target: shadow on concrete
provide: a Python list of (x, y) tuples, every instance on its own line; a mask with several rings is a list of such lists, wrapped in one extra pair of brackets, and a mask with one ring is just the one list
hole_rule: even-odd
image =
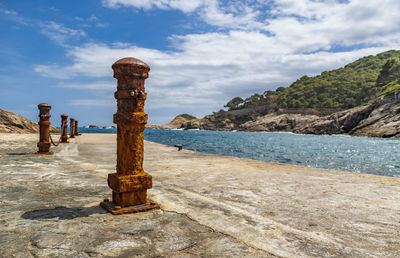
[(28, 155), (32, 155), (32, 153), (7, 153), (7, 155), (12, 156), (19, 156)]
[(68, 220), (80, 217), (87, 217), (94, 214), (104, 214), (109, 213), (100, 206), (87, 207), (83, 207), (69, 208), (60, 206), (62, 207), (58, 207), (50, 209), (44, 209), (29, 211), (21, 215), (21, 218), (33, 220), (52, 219), (57, 218), (60, 220)]

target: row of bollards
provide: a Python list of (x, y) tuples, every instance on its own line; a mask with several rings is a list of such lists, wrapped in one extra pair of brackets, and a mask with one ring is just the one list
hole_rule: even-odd
[[(144, 148), (144, 129), (147, 122), (148, 115), (144, 112), (144, 105), (147, 95), (145, 91), (144, 82), (148, 77), (150, 67), (142, 61), (134, 58), (124, 58), (119, 60), (112, 65), (114, 76), (118, 81), (117, 90), (114, 95), (117, 101), (117, 112), (114, 116), (113, 122), (117, 124), (117, 164), (116, 173), (112, 173), (108, 175), (108, 184), (112, 191), (112, 203), (107, 199), (101, 202), (101, 206), (113, 214), (118, 214), (139, 212), (154, 209), (160, 209), (159, 205), (147, 199), (147, 189), (152, 188), (152, 176), (145, 172), (143, 168)], [(38, 154), (52, 154), (50, 151), (50, 111), (51, 107), (48, 103), (43, 103), (38, 105), (40, 112), (40, 140), (38, 144), (39, 150)], [(62, 135), (60, 141), (65, 143), (68, 139), (67, 130), (67, 121), (68, 115), (62, 113), (61, 118)], [(78, 135), (78, 122), (70, 117), (70, 139)]]
[[(51, 126), (50, 119), (51, 115), (50, 114), (51, 106), (46, 103), (42, 103), (38, 105), (40, 114), (39, 115), (40, 120), (39, 121), (39, 141), (37, 145), (39, 149), (36, 154), (49, 155), (54, 154), (50, 150), (51, 143), (50, 140), (51, 139), (50, 132), (50, 124)], [(68, 143), (68, 136), (67, 132), (68, 126), (68, 115), (62, 113), (61, 118), (61, 130), (60, 143)], [(74, 138), (74, 137), (79, 135), (78, 132), (78, 121), (73, 118), (70, 118), (70, 138)]]
[(68, 141), (67, 129), (68, 125), (68, 115), (66, 114), (62, 114), (61, 117), (61, 131), (62, 129), (61, 136), (61, 142), (63, 143), (67, 143)]

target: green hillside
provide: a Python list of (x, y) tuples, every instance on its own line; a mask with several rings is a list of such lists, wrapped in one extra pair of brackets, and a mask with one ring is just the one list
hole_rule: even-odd
[(274, 91), (267, 91), (262, 94), (255, 94), (249, 98), (243, 99), (239, 97), (234, 98), (224, 106), (231, 110), (250, 108), (264, 109), (267, 112), (275, 110), (278, 108), (304, 108), (327, 109), (346, 109), (361, 105), (381, 95), (392, 93), (399, 89), (400, 69), (400, 51), (390, 50), (374, 56), (373, 55), (364, 57), (341, 68), (335, 70), (323, 72), (320, 75), (313, 77), (304, 76), (294, 82), (288, 87), (280, 87)]

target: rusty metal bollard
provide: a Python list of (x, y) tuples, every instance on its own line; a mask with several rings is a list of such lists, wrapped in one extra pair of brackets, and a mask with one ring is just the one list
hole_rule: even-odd
[(50, 140), (50, 124), (51, 124), (49, 120), (51, 116), (50, 113), (51, 106), (46, 103), (42, 103), (38, 105), (40, 112), (39, 116), (40, 120), (38, 124), (39, 124), (40, 129), (40, 139), (37, 145), (39, 149), (36, 153), (37, 154), (46, 155), (50, 155), (54, 152), (50, 152), (50, 148), (51, 144), (49, 138)]
[(70, 138), (74, 138), (75, 137), (74, 132), (75, 132), (74, 128), (75, 126), (75, 120), (74, 118), (70, 118)]
[(114, 76), (118, 82), (117, 90), (114, 95), (117, 101), (117, 112), (114, 116), (114, 121), (117, 125), (117, 164), (116, 173), (108, 174), (108, 184), (112, 191), (112, 203), (106, 199), (100, 205), (113, 214), (118, 214), (139, 212), (154, 209), (158, 209), (159, 205), (147, 199), (147, 189), (152, 188), (152, 176), (143, 171), (143, 155), (144, 150), (143, 133), (148, 116), (144, 112), (144, 104), (146, 97), (144, 82), (148, 77), (150, 67), (142, 61), (134, 58), (124, 58), (119, 60), (112, 65)]
[(61, 114), (61, 131), (62, 129), (61, 142), (63, 143), (67, 143), (68, 141), (68, 135), (67, 131), (68, 125), (68, 115), (66, 114)]
[(79, 121), (75, 120), (74, 130), (74, 134), (75, 136), (79, 136), (78, 131), (78, 122)]

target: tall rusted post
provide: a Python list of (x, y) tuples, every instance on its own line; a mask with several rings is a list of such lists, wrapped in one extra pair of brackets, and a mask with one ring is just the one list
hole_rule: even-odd
[(68, 115), (66, 114), (61, 114), (61, 131), (62, 129), (61, 142), (63, 143), (67, 143), (68, 141), (68, 135), (67, 131), (68, 127)]
[(40, 120), (38, 124), (39, 124), (40, 129), (40, 139), (37, 145), (39, 149), (37, 153), (35, 154), (39, 154), (48, 155), (52, 154), (54, 153), (50, 152), (50, 148), (51, 144), (49, 139), (50, 137), (50, 124), (51, 124), (49, 120), (51, 116), (50, 113), (51, 106), (46, 103), (42, 103), (38, 105), (40, 112), (39, 116)]
[(75, 128), (75, 120), (74, 118), (70, 118), (70, 138), (74, 138), (75, 137), (74, 132), (75, 134), (74, 126)]
[(78, 120), (75, 120), (74, 130), (74, 134), (75, 136), (79, 136), (78, 131)]
[(142, 61), (134, 58), (124, 58), (119, 60), (112, 65), (114, 76), (118, 82), (117, 90), (114, 95), (117, 101), (117, 112), (114, 116), (114, 121), (117, 125), (117, 164), (116, 173), (108, 174), (108, 184), (112, 191), (112, 202), (106, 200), (100, 204), (113, 214), (129, 213), (159, 208), (157, 204), (147, 200), (147, 189), (152, 188), (152, 177), (143, 170), (143, 157), (144, 145), (143, 138), (145, 125), (148, 117), (144, 112), (144, 104), (146, 97), (144, 82), (148, 77), (150, 67)]

